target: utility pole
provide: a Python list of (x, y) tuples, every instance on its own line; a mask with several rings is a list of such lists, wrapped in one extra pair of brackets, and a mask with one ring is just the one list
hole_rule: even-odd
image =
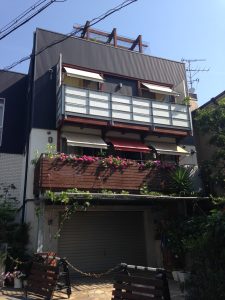
[(204, 69), (197, 67), (198, 68), (193, 68), (192, 65), (193, 63), (198, 62), (207, 61), (204, 59), (185, 59), (183, 57), (181, 61), (185, 63), (186, 67), (187, 76), (187, 80), (189, 85), (189, 92), (194, 93), (195, 91), (194, 87), (193, 86), (194, 82), (199, 82), (199, 78), (193, 78), (200, 72), (208, 72), (209, 70), (210, 69), (202, 68)]

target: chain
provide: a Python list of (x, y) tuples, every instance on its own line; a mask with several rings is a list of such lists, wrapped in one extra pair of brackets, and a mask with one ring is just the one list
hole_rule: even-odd
[[(119, 266), (121, 265), (117, 265), (112, 268), (111, 268), (104, 272), (100, 273), (98, 273), (84, 272), (80, 270), (74, 266), (66, 259), (64, 261), (76, 272), (84, 276), (89, 277), (99, 278), (105, 275), (107, 275), (111, 273), (121, 267)], [(34, 260), (26, 261), (28, 262), (23, 262), (18, 259), (14, 259), (9, 253), (8, 256), (10, 260), (18, 265), (28, 264), (29, 263), (33, 261)]]
[(32, 260), (30, 260), (25, 262), (18, 260), (20, 259), (14, 259), (8, 252), (7, 255), (10, 260), (18, 265), (20, 265), (27, 264), (32, 262)]
[(75, 267), (67, 260), (64, 261), (69, 265), (67, 266), (69, 266), (75, 271), (78, 273), (87, 277), (90, 277), (99, 278), (105, 275), (107, 275), (118, 269), (120, 266), (121, 265), (117, 265), (114, 267), (109, 269), (105, 272), (101, 273), (94, 273), (84, 272), (80, 270)]

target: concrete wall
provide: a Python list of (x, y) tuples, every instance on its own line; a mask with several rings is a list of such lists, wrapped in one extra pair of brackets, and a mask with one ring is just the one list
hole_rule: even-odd
[(151, 210), (145, 210), (144, 214), (145, 222), (145, 228), (146, 246), (146, 250), (147, 260), (148, 266), (153, 267), (162, 267), (163, 265), (162, 256), (160, 248), (160, 240), (156, 240), (155, 237), (155, 220), (156, 216), (154, 214)]
[(189, 153), (190, 153), (190, 155), (184, 156), (185, 155), (180, 156), (179, 161), (179, 165), (184, 165), (197, 166), (198, 162), (197, 163), (196, 147), (193, 145), (179, 145), (183, 148)]
[(32, 164), (32, 161), (36, 156), (37, 151), (39, 156), (41, 153), (45, 153), (47, 149), (48, 139), (50, 137), (54, 138), (53, 139), (52, 145), (57, 144), (57, 131), (55, 130), (41, 129), (37, 129), (33, 128), (31, 131), (30, 135), (29, 154), (28, 175), (27, 181), (27, 185), (26, 198), (29, 199), (33, 199), (33, 190), (34, 170), (34, 164)]
[(39, 235), (42, 233), (37, 229), (41, 227), (41, 223), (44, 223), (43, 212), (44, 208), (34, 201), (33, 189), (34, 171), (34, 164), (32, 164), (32, 160), (36, 158), (38, 152), (38, 156), (46, 152), (47, 148), (48, 141), (48, 137), (53, 137), (53, 141), (52, 145), (57, 143), (57, 132), (48, 130), (41, 129), (37, 129), (33, 128), (30, 134), (30, 138), (28, 160), (27, 186), (26, 193), (26, 198), (27, 200), (25, 210), (25, 222), (29, 224), (30, 228), (30, 239), (29, 248), (31, 252), (35, 252), (42, 248), (37, 241), (41, 239)]

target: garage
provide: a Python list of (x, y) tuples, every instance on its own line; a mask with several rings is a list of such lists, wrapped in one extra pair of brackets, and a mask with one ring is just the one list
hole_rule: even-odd
[(61, 237), (59, 238), (58, 251), (60, 257), (65, 257), (75, 266), (83, 271), (90, 272), (95, 272), (104, 271), (116, 265), (121, 262), (125, 262), (129, 264), (146, 265), (146, 256), (143, 212), (139, 211), (92, 211), (90, 212), (77, 212), (70, 219), (65, 222), (61, 232)]

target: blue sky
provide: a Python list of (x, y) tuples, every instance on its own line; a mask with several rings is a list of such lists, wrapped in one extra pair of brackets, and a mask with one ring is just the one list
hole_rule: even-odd
[[(225, 79), (225, 24), (224, 20), (225, 0), (139, 0), (97, 24), (97, 28), (110, 32), (116, 26), (118, 34), (129, 37), (135, 38), (141, 33), (144, 39), (149, 45), (146, 53), (151, 55), (179, 61), (183, 58), (190, 59), (206, 59), (206, 62), (197, 62), (193, 64), (193, 68), (210, 68), (210, 72), (201, 72), (197, 74), (195, 78), (199, 78), (199, 82), (196, 88), (200, 105), (225, 90), (224, 77)], [(0, 69), (31, 53), (32, 45), (33, 33), (36, 27), (43, 28), (62, 33), (69, 33), (73, 28), (74, 24), (84, 24), (86, 20), (90, 20), (103, 13), (107, 10), (123, 2), (123, 0), (68, 0), (64, 2), (54, 3), (43, 12), (8, 36), (0, 41)], [(8, 0), (6, 1), (1, 1), (0, 20), (0, 28), (1, 28), (21, 13), (32, 5), (38, 0)], [(16, 71), (26, 73), (28, 68), (28, 63), (23, 63), (12, 70)]]

